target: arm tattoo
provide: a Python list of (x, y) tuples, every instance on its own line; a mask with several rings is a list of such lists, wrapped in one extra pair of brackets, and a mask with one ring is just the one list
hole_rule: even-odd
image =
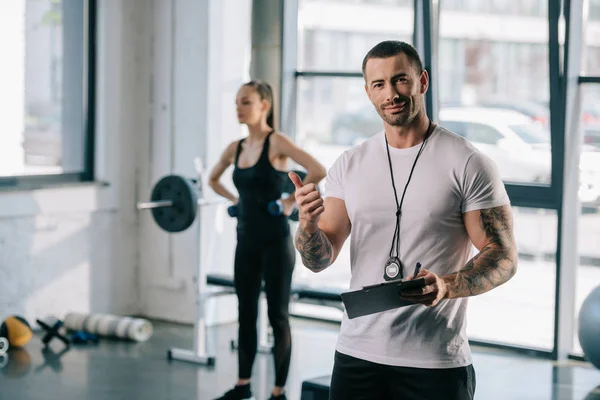
[(449, 275), (443, 278), (448, 284), (448, 298), (472, 296), (484, 293), (508, 281), (516, 273), (517, 259), (517, 251), (514, 243), (512, 221), (508, 206), (503, 206), (480, 211), (481, 228), (485, 233), (488, 243), (458, 272)]
[(333, 258), (333, 247), (329, 238), (319, 229), (314, 233), (309, 233), (300, 227), (299, 227), (296, 234), (296, 247), (300, 254), (304, 265), (314, 272), (320, 272), (329, 266)]

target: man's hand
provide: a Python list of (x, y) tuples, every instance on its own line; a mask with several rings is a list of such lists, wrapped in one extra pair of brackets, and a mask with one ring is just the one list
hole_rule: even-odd
[(291, 171), (288, 175), (291, 180), (294, 184), (296, 189), (294, 193), (299, 212), (299, 221), (302, 228), (308, 233), (315, 233), (318, 229), (318, 222), (321, 215), (324, 211), (324, 201), (320, 194), (316, 185), (312, 183), (305, 185), (304, 186), (299, 176)]
[(426, 286), (422, 288), (406, 290), (400, 293), (400, 297), (413, 302), (427, 306), (435, 306), (446, 297), (448, 291), (444, 280), (434, 273), (422, 268), (417, 275), (418, 276), (406, 278), (409, 280), (424, 277)]

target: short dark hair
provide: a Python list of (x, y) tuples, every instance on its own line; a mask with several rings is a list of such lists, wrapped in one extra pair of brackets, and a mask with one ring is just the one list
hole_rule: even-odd
[(368, 59), (377, 58), (381, 59), (384, 58), (392, 57), (403, 52), (407, 56), (413, 66), (419, 75), (423, 70), (423, 65), (420, 57), (416, 49), (408, 43), (402, 41), (388, 40), (387, 41), (383, 41), (375, 45), (366, 55), (363, 60), (362, 67), (363, 78), (364, 76), (366, 79), (365, 72)]

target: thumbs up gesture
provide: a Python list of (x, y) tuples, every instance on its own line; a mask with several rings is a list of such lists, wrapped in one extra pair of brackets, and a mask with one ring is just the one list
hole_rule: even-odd
[(303, 228), (312, 231), (316, 231), (318, 227), (318, 221), (321, 215), (324, 211), (324, 201), (319, 192), (317, 186), (313, 183), (311, 183), (304, 185), (300, 177), (295, 172), (290, 172), (288, 175), (296, 188), (294, 193), (297, 205), (298, 205), (299, 221)]

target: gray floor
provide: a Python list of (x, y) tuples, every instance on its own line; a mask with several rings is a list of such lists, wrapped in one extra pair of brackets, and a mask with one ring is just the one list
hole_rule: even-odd
[[(100, 344), (75, 347), (61, 354), (62, 344), (54, 341), (50, 351), (43, 352), (39, 337), (35, 337), (22, 351), (10, 351), (8, 361), (3, 367), (0, 359), (0, 399), (82, 400), (119, 399), (211, 399), (229, 388), (235, 380), (237, 371), (236, 354), (229, 346), (236, 333), (236, 325), (220, 327), (209, 331), (211, 347), (216, 348), (217, 363), (213, 368), (197, 366), (183, 362), (166, 360), (166, 350), (171, 347), (187, 347), (191, 345), (193, 331), (190, 327), (154, 321), (155, 334), (149, 342), (136, 344), (104, 340)], [(495, 350), (473, 349), (477, 374), (477, 399), (492, 400), (542, 399), (587, 400), (600, 399), (600, 372), (583, 363), (574, 362), (557, 368), (549, 361), (516, 356)], [(336, 326), (296, 318), (293, 322), (294, 352), (288, 388), (289, 399), (299, 399), (300, 387), (303, 380), (329, 373), (332, 365), (332, 352), (336, 337)], [(262, 353), (257, 359), (254, 371), (253, 388), (257, 399), (266, 399), (271, 389), (273, 370), (270, 356)]]

